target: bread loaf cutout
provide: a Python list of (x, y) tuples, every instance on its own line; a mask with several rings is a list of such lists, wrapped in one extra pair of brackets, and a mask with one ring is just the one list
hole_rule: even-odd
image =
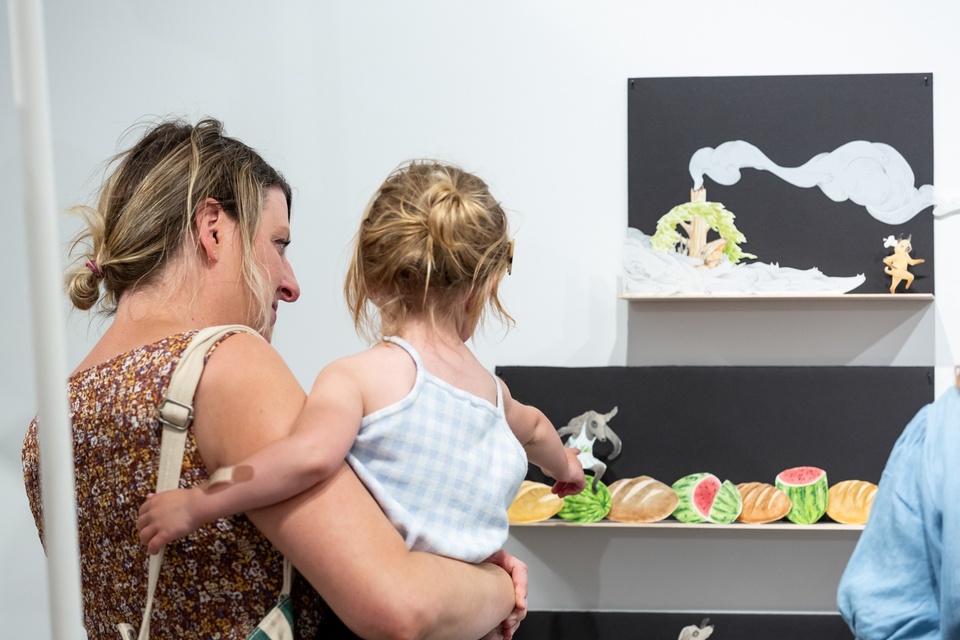
[(551, 487), (545, 484), (524, 479), (507, 513), (509, 522), (514, 524), (535, 522), (548, 519), (557, 514), (563, 506), (564, 500), (551, 492)]
[(771, 484), (759, 482), (738, 483), (737, 488), (741, 495), (743, 503), (742, 510), (737, 520), (744, 523), (753, 524), (759, 524), (773, 522), (781, 519), (789, 513), (792, 506), (790, 498), (782, 491)]
[(867, 481), (857, 480), (840, 481), (828, 490), (827, 515), (836, 522), (847, 524), (863, 524), (867, 522), (872, 505), (878, 489), (877, 485)]
[(606, 519), (618, 522), (647, 523), (657, 522), (669, 516), (676, 508), (679, 503), (679, 498), (671, 487), (648, 476), (641, 477), (620, 479), (609, 485), (611, 496), (611, 508)]

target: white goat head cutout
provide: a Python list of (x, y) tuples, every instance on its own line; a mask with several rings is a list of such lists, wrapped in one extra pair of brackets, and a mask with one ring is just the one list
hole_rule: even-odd
[(620, 454), (622, 447), (622, 442), (609, 426), (609, 421), (616, 415), (618, 408), (614, 407), (609, 413), (603, 414), (591, 410), (570, 420), (567, 425), (558, 429), (558, 436), (569, 436), (565, 443), (565, 446), (581, 450), (578, 458), (584, 469), (592, 470), (594, 475), (592, 487), (595, 492), (597, 483), (606, 470), (607, 465), (593, 455), (593, 445), (598, 440), (605, 443), (608, 439), (615, 449), (607, 458), (612, 460)]

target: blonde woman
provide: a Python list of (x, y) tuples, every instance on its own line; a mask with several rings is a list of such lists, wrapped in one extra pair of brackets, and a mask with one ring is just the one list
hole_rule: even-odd
[[(199, 328), (224, 324), (247, 324), (269, 337), (280, 302), (294, 302), (300, 290), (284, 251), (290, 242), (290, 186), (253, 148), (225, 135), (220, 123), (209, 118), (194, 125), (177, 121), (161, 122), (115, 159), (95, 208), (85, 209), (87, 227), (74, 247), (80, 258), (66, 278), (70, 299), (78, 309), (98, 308), (114, 317), (111, 325), (69, 378), (69, 391), (74, 435), (84, 624), (90, 640), (117, 640), (116, 623), (139, 620), (145, 605), (148, 554), (137, 538), (138, 508), (155, 485), (161, 428), (155, 414), (182, 351)], [(410, 552), (348, 465), (340, 464), (322, 481), (294, 498), (221, 520), (168, 547), (152, 613), (151, 638), (245, 638), (277, 599), (282, 579), (282, 552), (351, 629), (365, 638), (473, 638), (510, 633), (526, 610), (514, 607), (526, 588), (525, 566), (503, 553), (494, 564), (470, 565), (427, 554)], [(226, 337), (211, 351), (196, 394), (194, 422), (188, 433), (181, 486), (200, 485), (213, 469), (237, 463), (286, 434), (303, 407), (304, 393), (276, 351), (258, 336), (240, 333)], [(294, 586), (297, 637), (312, 638), (325, 611), (312, 588), (300, 579)], [(25, 481), (36, 523), (43, 539), (36, 421), (29, 427), (23, 450)]]
[(251, 456), (233, 471), (243, 480), (228, 485), (167, 492), (152, 496), (141, 509), (141, 539), (155, 552), (165, 543), (223, 515), (273, 503), (307, 489), (339, 467), (345, 456), (411, 548), (478, 563), (500, 549), (507, 536), (507, 509), (527, 471), (528, 458), (557, 481), (553, 491), (561, 496), (582, 491), (586, 480), (575, 450), (565, 449), (554, 427), (540, 411), (513, 399), (505, 385), (484, 368), (467, 345), (487, 309), (509, 321), (498, 296), (499, 281), (511, 270), (512, 250), (505, 213), (480, 179), (444, 162), (417, 161), (401, 166), (382, 184), (363, 217), (345, 287), (348, 303), (359, 331), (381, 339), (368, 350), (331, 363), (318, 376), (292, 435)]

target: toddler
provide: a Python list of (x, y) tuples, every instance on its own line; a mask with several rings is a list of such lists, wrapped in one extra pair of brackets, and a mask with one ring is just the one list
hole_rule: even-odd
[(149, 496), (139, 512), (140, 539), (155, 554), (167, 543), (190, 533), (206, 522), (287, 499), (333, 473), (345, 457), (411, 548), (478, 563), (500, 549), (507, 536), (507, 511), (527, 471), (528, 459), (556, 481), (552, 491), (561, 497), (580, 492), (586, 483), (576, 450), (565, 448), (552, 424), (540, 410), (513, 400), (505, 384), (484, 368), (466, 344), (488, 309), (505, 322), (512, 322), (497, 296), (501, 278), (511, 272), (513, 243), (509, 238), (506, 215), (483, 181), (453, 165), (435, 161), (413, 161), (396, 169), (381, 186), (364, 214), (344, 288), (356, 329), (378, 342), (366, 351), (334, 361), (320, 372), (292, 433), (257, 452), (235, 467), (231, 483), (175, 490)]

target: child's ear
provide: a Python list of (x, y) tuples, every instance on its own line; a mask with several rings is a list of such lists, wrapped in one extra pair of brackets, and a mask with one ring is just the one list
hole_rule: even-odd
[(218, 201), (212, 198), (208, 198), (198, 205), (195, 220), (196, 231), (201, 249), (209, 261), (214, 262), (218, 260), (223, 241), (224, 223), (226, 215)]

